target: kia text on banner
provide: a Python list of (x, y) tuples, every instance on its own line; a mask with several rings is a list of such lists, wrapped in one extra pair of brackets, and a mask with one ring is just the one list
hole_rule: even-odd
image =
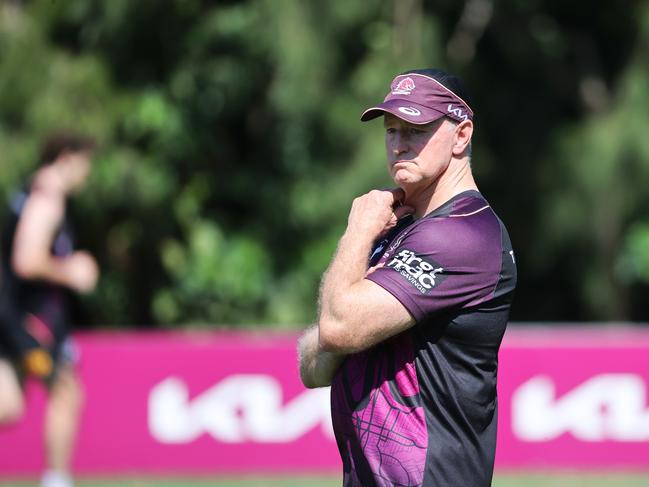
[[(154, 473), (161, 474), (299, 472), (338, 472), (341, 466), (331, 427), (328, 389), (305, 390), (298, 379), (294, 334), (246, 334), (201, 332), (171, 333), (87, 333), (76, 336), (81, 353), (80, 370), (84, 383), (86, 399), (74, 462), (77, 473), (99, 474)], [(509, 329), (501, 348), (499, 378), (499, 425), (496, 469), (580, 468), (585, 469), (649, 469), (649, 406), (647, 396), (649, 384), (649, 331), (579, 329)], [(0, 475), (37, 475), (43, 464), (41, 440), (44, 394), (38, 383), (27, 383), (27, 414), (20, 423), (0, 429)]]

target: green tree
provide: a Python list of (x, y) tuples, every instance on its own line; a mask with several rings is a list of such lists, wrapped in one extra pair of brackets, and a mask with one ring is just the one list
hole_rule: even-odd
[(648, 319), (642, 299), (636, 296), (647, 281), (645, 194), (641, 185), (646, 171), (646, 95), (647, 8), (639, 2), (627, 2), (621, 9), (600, 1), (585, 10), (576, 4), (541, 1), (450, 1), (394, 0), (307, 2), (295, 0), (248, 0), (217, 2), (194, 0), (34, 0), (0, 2), (0, 191), (5, 197), (30, 174), (41, 138), (54, 129), (71, 129), (95, 135), (101, 146), (91, 184), (75, 206), (81, 242), (98, 254), (104, 272), (97, 292), (86, 303), (95, 324), (176, 326), (206, 324), (291, 326), (308, 322), (314, 316), (318, 282), (342, 231), (352, 198), (374, 187), (388, 185), (380, 122), (360, 124), (360, 112), (383, 96), (392, 75), (411, 67), (438, 66), (459, 73), (473, 90), (477, 129), (473, 164), (481, 189), (508, 225), (517, 253), (521, 278), (513, 319)]

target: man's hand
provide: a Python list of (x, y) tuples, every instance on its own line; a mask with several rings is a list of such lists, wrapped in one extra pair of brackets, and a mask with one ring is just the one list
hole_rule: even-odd
[(322, 387), (331, 385), (334, 376), (344, 359), (344, 355), (322, 351), (319, 342), (319, 331), (317, 325), (306, 330), (298, 341), (298, 353), (300, 376), (305, 387), (310, 388)]
[(402, 205), (401, 202), (405, 195), (401, 188), (389, 190), (373, 190), (366, 194), (354, 199), (348, 219), (347, 233), (356, 236), (362, 235), (364, 239), (374, 240), (395, 226), (400, 218), (415, 211), (412, 207)]
[(97, 263), (90, 253), (83, 251), (78, 251), (63, 260), (63, 267), (69, 287), (80, 293), (87, 293), (93, 290), (96, 286), (99, 275), (99, 269)]

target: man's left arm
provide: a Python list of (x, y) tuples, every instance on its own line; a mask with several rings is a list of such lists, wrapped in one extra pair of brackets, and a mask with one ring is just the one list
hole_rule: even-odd
[(323, 387), (331, 385), (332, 379), (345, 357), (345, 355), (325, 351), (320, 347), (318, 325), (309, 328), (305, 331), (298, 341), (298, 350), (299, 370), (301, 379), (306, 388), (310, 388)]

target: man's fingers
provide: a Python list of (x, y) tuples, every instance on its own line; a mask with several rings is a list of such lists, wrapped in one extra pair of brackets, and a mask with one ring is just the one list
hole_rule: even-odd
[(369, 268), (366, 272), (365, 277), (366, 277), (373, 273), (376, 269), (384, 267), (384, 263), (381, 263)]
[(407, 206), (403, 205), (405, 206), (400, 206), (394, 209), (394, 214), (397, 220), (398, 220), (407, 215), (414, 213), (414, 208)]
[(394, 188), (387, 190), (392, 194), (393, 198), (393, 205), (398, 203), (402, 203), (404, 198), (405, 198), (405, 192), (403, 189), (399, 188)]

